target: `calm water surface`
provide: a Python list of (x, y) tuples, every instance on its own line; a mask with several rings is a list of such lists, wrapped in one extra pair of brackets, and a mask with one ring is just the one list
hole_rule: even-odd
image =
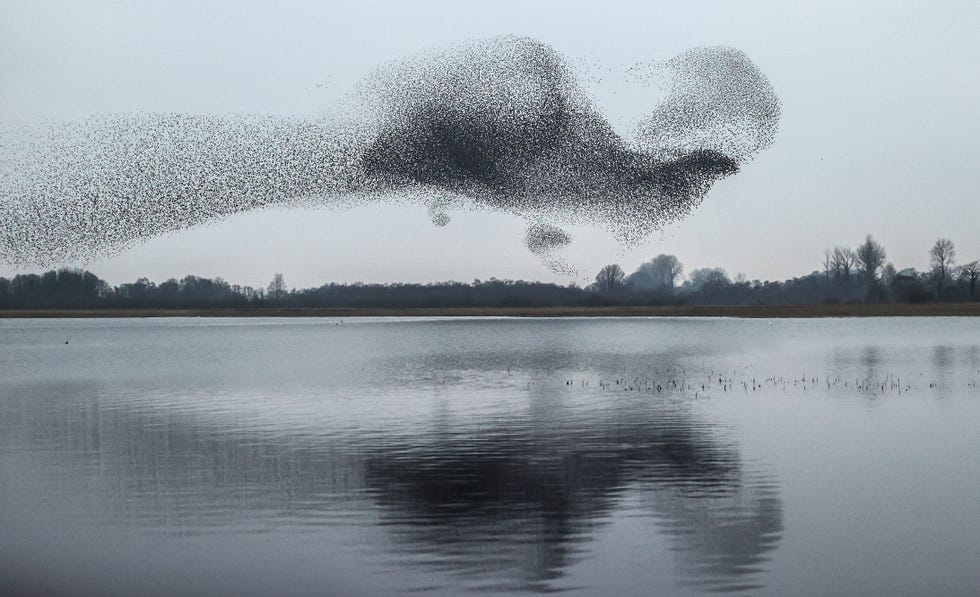
[(675, 594), (717, 592), (784, 595), (875, 594), (978, 594), (980, 577), (980, 318), (809, 320), (653, 319), (432, 319), (284, 320), (199, 318), (158, 320), (0, 320), (0, 593), (21, 591), (98, 594), (348, 594), (571, 591), (592, 594)]

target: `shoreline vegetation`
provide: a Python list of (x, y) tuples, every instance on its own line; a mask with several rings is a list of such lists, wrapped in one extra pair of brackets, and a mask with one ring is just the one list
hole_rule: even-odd
[(958, 265), (954, 261), (955, 249), (951, 241), (940, 237), (930, 251), (930, 270), (922, 273), (911, 268), (899, 270), (885, 260), (885, 249), (869, 235), (855, 250), (839, 246), (825, 252), (822, 269), (784, 281), (749, 280), (743, 273), (731, 278), (722, 268), (699, 268), (683, 276), (683, 266), (675, 255), (660, 254), (628, 275), (618, 264), (608, 264), (584, 287), (572, 282), (566, 286), (550, 282), (499, 279), (418, 283), (329, 283), (307, 288), (289, 288), (282, 273), (276, 273), (267, 287), (250, 287), (193, 275), (157, 283), (145, 278), (113, 286), (89, 271), (65, 268), (37, 274), (19, 274), (10, 279), (0, 277), (0, 317), (334, 317), (385, 316), (636, 317), (729, 317), (752, 318), (914, 316), (980, 316), (980, 260)]
[(293, 308), (262, 307), (258, 308), (142, 309), (30, 309), (0, 310), (0, 318), (136, 318), (177, 317), (296, 317), (319, 318), (396, 317), (536, 317), (549, 318), (572, 317), (719, 317), (776, 319), (785, 318), (920, 317), (980, 317), (980, 303), (930, 303), (908, 304), (887, 303), (883, 304), (777, 305), (740, 305), (732, 306), (708, 305), (650, 306), (462, 307), (374, 308)]

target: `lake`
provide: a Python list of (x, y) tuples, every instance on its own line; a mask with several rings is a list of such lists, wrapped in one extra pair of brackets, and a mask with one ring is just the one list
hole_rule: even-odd
[(980, 585), (980, 318), (896, 318), (773, 320), (691, 318), (443, 319), (190, 319), (0, 320), (0, 593), (145, 594), (329, 594), (573, 592), (591, 594), (786, 594), (976, 595)]

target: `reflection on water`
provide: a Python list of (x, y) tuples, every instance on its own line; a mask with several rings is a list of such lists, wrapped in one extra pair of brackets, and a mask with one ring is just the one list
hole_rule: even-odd
[[(658, 579), (661, 590), (754, 591), (765, 587), (770, 559), (784, 533), (784, 508), (776, 475), (764, 463), (744, 458), (731, 425), (700, 408), (704, 395), (747, 394), (753, 374), (722, 341), (705, 343), (697, 328), (664, 322), (637, 335), (637, 322), (448, 322), (328, 326), (190, 326), (161, 324), (73, 330), (72, 349), (58, 352), (52, 346), (65, 330), (17, 328), (0, 364), (7, 374), (0, 384), (0, 522), (22, 531), (0, 541), (6, 576), (19, 589), (46, 581), (53, 590), (67, 590), (101, 560), (133, 569), (179, 591), (230, 589), (218, 579), (176, 581), (190, 564), (153, 555), (202, 543), (208, 566), (240, 577), (247, 593), (262, 579), (280, 588), (269, 552), (289, 553), (294, 591), (319, 592), (349, 571), (345, 592), (476, 589), (502, 591), (600, 590), (601, 578), (581, 580), (572, 570), (595, 557), (597, 540), (608, 545), (613, 521), (624, 517), (642, 529), (641, 549), (653, 560), (671, 559), (670, 578)], [(868, 376), (879, 375), (888, 360), (871, 347), (853, 359), (833, 353)], [(48, 552), (79, 550), (93, 543), (92, 532), (111, 546), (86, 560), (58, 559)], [(135, 589), (111, 573), (83, 585), (95, 593)], [(249, 537), (260, 537), (259, 557), (244, 550)], [(645, 577), (636, 592), (653, 588)], [(124, 342), (132, 350), (114, 352)]]
[(467, 586), (501, 589), (545, 590), (576, 557), (585, 557), (590, 536), (616, 506), (617, 497), (628, 488), (649, 492), (649, 515), (684, 556), (682, 573), (700, 585), (724, 588), (754, 572), (779, 537), (782, 510), (771, 479), (744, 479), (736, 448), (711, 440), (711, 429), (701, 429), (688, 417), (661, 406), (644, 409), (638, 402), (610, 417), (568, 419), (559, 427), (541, 428), (533, 418), (519, 415), (487, 422), (476, 432), (434, 424), (410, 437), (372, 433), (357, 437), (249, 433), (232, 425), (226, 428), (200, 425), (178, 413), (149, 416), (125, 401), (103, 405), (104, 391), (92, 386), (18, 387), (0, 409), (0, 426), (21, 432), (5, 441), (31, 453), (35, 488), (45, 508), (115, 527), (157, 529), (172, 533), (261, 532), (286, 525), (305, 532), (374, 510), (393, 542), (391, 556), (405, 555), (402, 565), (425, 565), (463, 577)]
[(398, 525), (397, 540), (436, 555), (456, 571), (479, 577), (485, 588), (545, 590), (575, 558), (586, 557), (588, 536), (617, 506), (617, 498), (628, 488), (647, 493), (649, 513), (683, 555), (691, 581), (704, 586), (730, 590), (733, 582), (743, 587), (743, 576), (758, 571), (757, 565), (778, 540), (781, 529), (781, 506), (771, 481), (745, 478), (737, 454), (731, 446), (715, 444), (688, 420), (669, 412), (641, 413), (631, 421), (594, 419), (585, 425), (538, 433), (532, 427), (502, 426), (474, 436), (451, 433), (420, 449), (409, 447), (371, 455), (366, 464), (366, 481), (382, 510), (384, 523)]

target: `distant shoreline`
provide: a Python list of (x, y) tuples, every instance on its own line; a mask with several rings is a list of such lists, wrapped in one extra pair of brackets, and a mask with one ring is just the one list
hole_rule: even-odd
[(128, 318), (171, 317), (340, 317), (472, 317), (476, 316), (511, 317), (725, 317), (750, 318), (894, 317), (933, 316), (980, 316), (980, 302), (965, 303), (790, 305), (712, 306), (622, 306), (574, 307), (446, 307), (424, 308), (227, 308), (201, 309), (70, 309), (0, 310), (0, 318)]

